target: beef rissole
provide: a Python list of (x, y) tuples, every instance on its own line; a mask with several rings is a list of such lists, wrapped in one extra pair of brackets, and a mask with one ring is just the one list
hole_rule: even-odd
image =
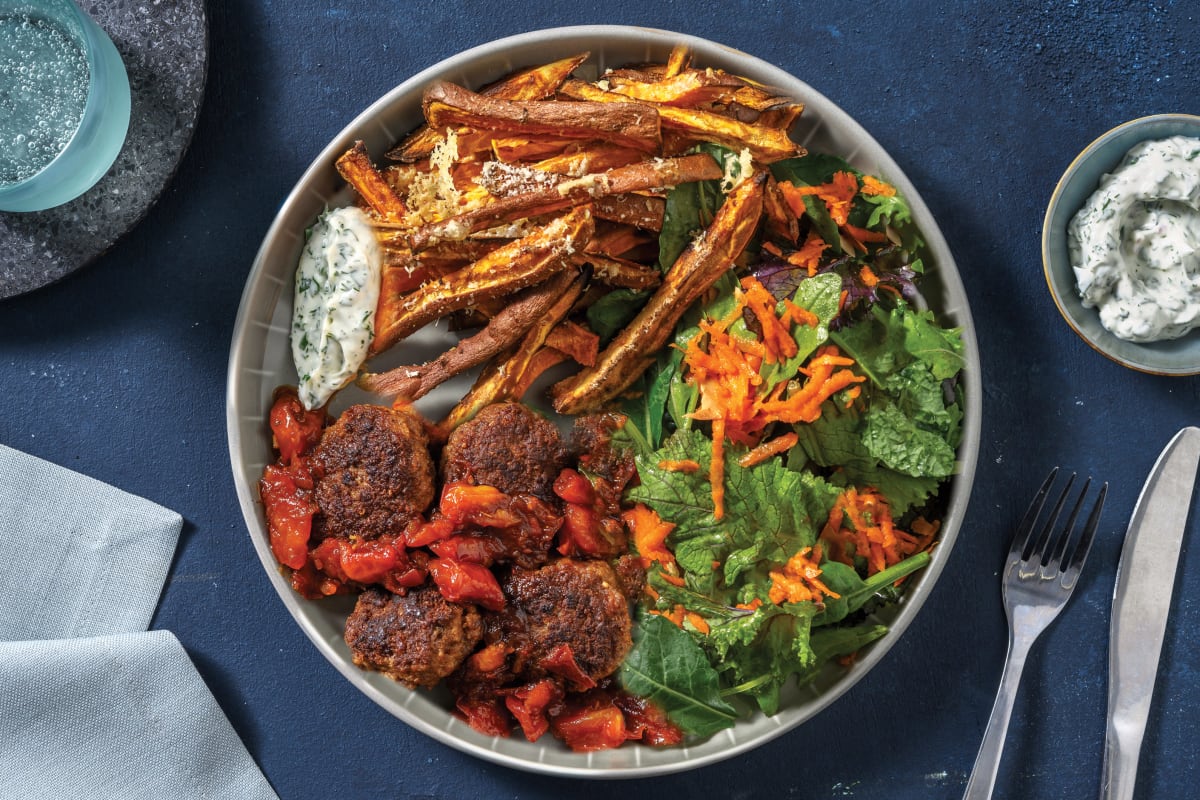
[(325, 430), (313, 456), (319, 476), (314, 495), (320, 512), (314, 520), (314, 530), (319, 538), (329, 537), (374, 539), (386, 534), (397, 535), (431, 505), (435, 496), (434, 469), (423, 424), (413, 411), (373, 405), (355, 405), (346, 409), (333, 424)]

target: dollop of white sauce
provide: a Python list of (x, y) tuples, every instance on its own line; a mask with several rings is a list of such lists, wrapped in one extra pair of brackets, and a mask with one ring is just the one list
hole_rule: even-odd
[(306, 410), (323, 406), (335, 392), (350, 383), (365, 360), (374, 334), (374, 316), (379, 295), (382, 266), (382, 250), (366, 215), (356, 207), (331, 210), (319, 217), (310, 231), (296, 270), (294, 308), (291, 335), (292, 354), (299, 380), (298, 395)]
[(1130, 149), (1116, 170), (1102, 178), (1098, 188), (1068, 226), (1068, 251), (1084, 306), (1097, 308), (1102, 325), (1117, 337), (1137, 343), (1175, 339), (1200, 326), (1200, 139), (1178, 136), (1166, 139), (1144, 142)]

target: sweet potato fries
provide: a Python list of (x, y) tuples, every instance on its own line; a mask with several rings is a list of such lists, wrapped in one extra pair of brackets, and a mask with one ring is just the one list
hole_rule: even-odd
[[(541, 371), (566, 360), (579, 364), (580, 372), (557, 382), (551, 393), (556, 410), (570, 415), (596, 409), (620, 397), (667, 341), (677, 320), (739, 257), (763, 224), (779, 226), (767, 165), (805, 152), (789, 138), (789, 128), (804, 108), (800, 102), (733, 74), (691, 66), (691, 53), (679, 47), (665, 63), (610, 70), (594, 82), (577, 77), (588, 53), (519, 71), (479, 91), (442, 81), (427, 87), (422, 105), (426, 123), (386, 152), (387, 165), (377, 165), (359, 142), (337, 161), (339, 173), (356, 192), (386, 254), (370, 354), (379, 355), (434, 320), (450, 316), (458, 327), (484, 326), (435, 359), (359, 376), (359, 386), (380, 395), (414, 401), (466, 369), (483, 369), (475, 386), (438, 428), (444, 436), (488, 403), (520, 398)], [(671, 263), (661, 263), (658, 233), (663, 227), (668, 190), (698, 181), (721, 182), (727, 198), (709, 226)], [(602, 349), (583, 312), (613, 290), (642, 296), (646, 305)], [(697, 146), (717, 144), (738, 155), (725, 164)]]

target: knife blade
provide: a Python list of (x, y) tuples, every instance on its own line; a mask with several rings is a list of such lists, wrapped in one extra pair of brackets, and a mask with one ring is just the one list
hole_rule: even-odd
[(1132, 799), (1142, 741), (1147, 724), (1158, 666), (1167, 623), (1182, 541), (1185, 531), (1200, 459), (1200, 428), (1188, 427), (1178, 432), (1163, 450), (1148, 477), (1133, 512), (1125, 538), (1116, 579), (1110, 628), (1108, 716), (1101, 796), (1105, 800), (1128, 800)]

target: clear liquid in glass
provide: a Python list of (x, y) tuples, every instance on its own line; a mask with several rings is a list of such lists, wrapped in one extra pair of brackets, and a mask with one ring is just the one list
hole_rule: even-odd
[(0, 15), (0, 185), (16, 183), (38, 173), (63, 151), (79, 127), (88, 97), (89, 71), (87, 56), (74, 37), (65, 29), (49, 19), (21, 13)]

